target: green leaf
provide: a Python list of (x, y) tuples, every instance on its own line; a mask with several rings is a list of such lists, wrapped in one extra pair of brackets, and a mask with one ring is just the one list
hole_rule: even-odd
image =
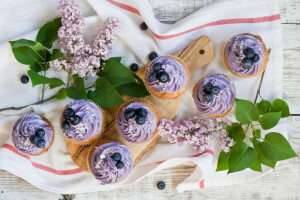
[(61, 88), (55, 96), (55, 98), (61, 100), (66, 98), (67, 96), (67, 92), (66, 88)]
[(130, 70), (123, 65), (119, 62), (114, 60), (108, 60), (106, 63), (102, 72), (97, 74), (101, 77), (106, 79), (115, 87), (124, 84), (128, 83), (135, 82), (135, 79)]
[(261, 144), (260, 142), (260, 147), (263, 154), (268, 160), (274, 161), (278, 161), (288, 159), (293, 157), (297, 157), (297, 155), (291, 147), (291, 146), (284, 136), (283, 136), (279, 133), (275, 132), (271, 132), (266, 135), (263, 142)]
[(50, 85), (50, 89), (52, 89), (56, 87), (58, 87), (66, 84), (60, 79), (58, 78), (51, 78), (50, 80), (49, 87)]
[(272, 105), (272, 112), (277, 112), (281, 111), (281, 117), (289, 117), (290, 115), (289, 107), (287, 103), (284, 101), (280, 99), (275, 99)]
[(237, 142), (231, 149), (231, 153), (229, 159), (229, 167), (228, 174), (231, 173), (241, 171), (251, 166), (252, 166), (256, 159), (257, 155), (255, 151), (252, 147), (250, 147), (244, 142)]
[(220, 153), (220, 154), (218, 158), (218, 162), (216, 171), (223, 171), (228, 169), (228, 162), (230, 155), (230, 151), (226, 153), (223, 151), (221, 152)]
[(61, 18), (57, 18), (50, 22), (49, 22), (42, 26), (39, 31), (37, 37), (37, 41), (44, 45), (44, 46), (48, 48), (52, 48), (52, 43), (58, 39), (58, 30), (61, 26)]
[(233, 141), (241, 141), (245, 138), (245, 134), (243, 129), (241, 125), (242, 124), (237, 123), (234, 123), (230, 126), (228, 126), (227, 125), (226, 130), (231, 138), (235, 140)]
[[(39, 72), (44, 70), (44, 67), (46, 71), (47, 70), (49, 69), (49, 65), (48, 63), (41, 63), (37, 62), (35, 63), (30, 65), (30, 69), (36, 72)], [(45, 62), (48, 62), (50, 59), (51, 53), (46, 49), (42, 49), (44, 50), (38, 51), (39, 55), (41, 55), (43, 58)]]
[(125, 102), (121, 97), (112, 84), (107, 80), (103, 78), (98, 78), (96, 81), (96, 89), (93, 91), (89, 91), (88, 94), (88, 98), (92, 100), (98, 104), (103, 108), (110, 108)]
[(14, 41), (9, 41), (10, 45), (11, 43), (12, 48), (16, 48), (26, 46), (33, 46), (37, 43), (31, 40), (21, 39), (18, 40)]
[(261, 151), (260, 144), (261, 142), (256, 139), (252, 140), (253, 145), (257, 154), (257, 157), (261, 163), (274, 169), (275, 165), (276, 165), (276, 161), (271, 161), (266, 158), (265, 157), (262, 153)]
[(41, 66), (43, 64), (39, 64), (37, 61), (36, 63), (32, 64), (29, 66), (31, 70), (36, 71), (34, 72), (38, 72), (43, 71), (43, 70)]
[(276, 126), (277, 125), (279, 121), (281, 116), (281, 112), (270, 112), (268, 113), (267, 113), (262, 116), (258, 119), (258, 121), (263, 129), (266, 130), (267, 130)]
[(86, 89), (85, 88), (84, 83), (84, 79), (80, 77), (76, 74), (72, 76), (74, 77), (73, 78), (74, 82), (75, 85), (71, 87), (67, 90), (67, 96), (72, 99), (76, 99), (78, 100), (83, 99), (87, 99)]
[[(33, 64), (37, 62), (42, 62), (43, 60), (42, 56), (38, 53), (41, 49), (41, 45), (38, 43), (34, 43), (34, 44), (30, 41), (23, 41), (17, 40), (19, 41), (10, 41), (10, 42), (12, 45), (12, 50), (15, 57), (17, 61), (23, 64), (29, 65)], [(23, 45), (25, 46), (20, 46)], [(27, 46), (30, 45), (32, 46)]]
[(41, 84), (46, 84), (50, 83), (50, 79), (44, 76), (40, 75), (36, 72), (32, 70), (30, 70), (27, 72), (30, 78), (32, 83), (32, 87), (36, 87), (34, 86)]
[(259, 129), (255, 129), (252, 134), (255, 138), (261, 138), (261, 130)]
[(255, 171), (262, 172), (261, 166), (261, 162), (259, 161), (258, 156), (252, 166), (248, 167), (251, 169)]
[(266, 113), (270, 112), (272, 107), (271, 102), (265, 100), (261, 100), (260, 102), (256, 104), (257, 107), (259, 111), (260, 115), (262, 115)]
[(108, 60), (114, 60), (120, 62), (121, 62), (122, 57), (112, 57)]
[(58, 59), (65, 58), (64, 54), (62, 53), (60, 49), (53, 49), (52, 54), (49, 60), (50, 61), (52, 61)]
[(242, 124), (249, 124), (253, 121), (257, 121), (259, 117), (259, 112), (257, 108), (252, 102), (245, 100), (240, 99), (236, 99), (236, 109), (235, 113), (236, 115), (236, 119)]
[(145, 85), (142, 79), (141, 79), (135, 74), (133, 74), (136, 79), (136, 82), (132, 83), (123, 84), (119, 86), (116, 87), (116, 88), (120, 93), (133, 97), (145, 97), (149, 95), (151, 95), (150, 94)]

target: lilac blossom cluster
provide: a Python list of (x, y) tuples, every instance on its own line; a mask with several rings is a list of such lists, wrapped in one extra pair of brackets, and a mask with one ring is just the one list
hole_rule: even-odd
[(85, 23), (78, 5), (74, 0), (61, 0), (59, 4), (58, 10), (61, 16), (62, 27), (58, 30), (59, 43), (66, 58), (67, 59), (60, 59), (50, 62), (50, 66), (56, 71), (66, 70), (72, 74), (77, 74), (81, 77), (85, 77), (87, 74), (91, 74), (93, 77), (101, 69), (100, 60), (107, 60), (109, 53), (116, 42), (120, 31), (120, 23), (118, 19), (112, 17), (107, 19), (104, 24), (99, 33), (95, 37), (93, 41), (92, 46), (84, 43), (83, 35)]
[(198, 116), (195, 116), (186, 120), (180, 121), (173, 121), (165, 119), (161, 119), (160, 124), (158, 127), (158, 131), (159, 135), (168, 137), (169, 142), (173, 143), (177, 143), (179, 145), (188, 144), (193, 146), (197, 151), (201, 152), (209, 148), (211, 142), (215, 139), (219, 139), (220, 143), (220, 147), (224, 152), (228, 152), (233, 144), (233, 140), (229, 137), (226, 131), (226, 126), (229, 124), (222, 122), (220, 118), (215, 119), (211, 118), (207, 119), (206, 120)]

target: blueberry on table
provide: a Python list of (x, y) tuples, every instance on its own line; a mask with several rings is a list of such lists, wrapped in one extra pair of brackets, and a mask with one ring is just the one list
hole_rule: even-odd
[(70, 123), (69, 122), (65, 120), (66, 121), (63, 121), (61, 125), (62, 129), (67, 130), (71, 129), (70, 128)]
[(246, 48), (243, 52), (246, 57), (249, 58), (253, 58), (255, 54), (254, 50), (251, 48)]
[(204, 102), (208, 103), (212, 101), (213, 99), (213, 95), (209, 93), (208, 93), (204, 95), (203, 98)]
[(111, 156), (112, 160), (117, 161), (123, 160), (122, 159), (122, 155), (119, 153), (115, 153)]
[(205, 92), (210, 92), (212, 87), (214, 86), (209, 82), (205, 84), (204, 87)]
[(121, 161), (117, 161), (116, 166), (118, 169), (122, 169), (124, 167), (124, 163)]
[(75, 111), (71, 108), (70, 107), (66, 108), (63, 112), (63, 118), (65, 119), (69, 119), (70, 117), (75, 115)]
[(135, 119), (136, 123), (139, 125), (143, 125), (145, 122), (145, 117), (141, 116), (137, 116)]
[(30, 142), (33, 144), (37, 144), (37, 143), (39, 139), (39, 137), (38, 136), (34, 134), (35, 135), (31, 135), (30, 138)]
[(144, 108), (140, 108), (136, 110), (136, 115), (139, 116), (146, 117), (148, 113), (146, 109)]
[(216, 86), (213, 86), (211, 89), (211, 94), (216, 95), (218, 95), (220, 91), (220, 88)]
[(244, 69), (248, 69), (247, 70), (252, 68), (253, 66), (253, 60), (250, 58), (244, 58), (242, 61), (242, 66)]
[(155, 52), (151, 52), (148, 56), (150, 60), (153, 60), (158, 57), (157, 53)]
[(254, 62), (258, 62), (260, 60), (260, 56), (257, 54), (256, 53), (252, 59)]
[(168, 82), (169, 78), (169, 77), (168, 73), (164, 71), (160, 71), (158, 74), (158, 80), (163, 83), (164, 83)]
[(29, 77), (26, 75), (22, 75), (21, 78), (21, 83), (26, 84), (29, 82)]
[(43, 138), (45, 136), (45, 132), (44, 129), (39, 128), (41, 129), (37, 129), (35, 133), (35, 135), (39, 137), (39, 138)]
[(138, 71), (139, 68), (137, 64), (135, 63), (131, 64), (130, 67), (131, 71), (135, 72)]
[(144, 22), (140, 24), (141, 31), (142, 30), (147, 30), (148, 28), (147, 24)]
[(153, 66), (153, 70), (155, 71), (159, 71), (162, 70), (162, 63), (158, 62), (156, 62)]
[(161, 190), (165, 189), (165, 185), (166, 186), (164, 181), (160, 181), (157, 183), (157, 187), (160, 191)]
[(43, 139), (39, 139), (36, 145), (38, 148), (44, 148), (45, 146), (45, 140)]
[(158, 72), (154, 71), (150, 73), (152, 74), (149, 75), (149, 78), (150, 82), (153, 82), (157, 80), (157, 78)]

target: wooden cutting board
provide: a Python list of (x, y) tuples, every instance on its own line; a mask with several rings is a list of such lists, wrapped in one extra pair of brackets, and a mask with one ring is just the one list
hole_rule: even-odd
[[(173, 55), (184, 61), (189, 68), (190, 72), (190, 77), (200, 68), (204, 66), (214, 59), (214, 51), (212, 43), (209, 37), (203, 36), (196, 40), (184, 49), (177, 52)], [(118, 131), (116, 123), (116, 114), (118, 110), (119, 106), (109, 109), (104, 110), (106, 117), (106, 127), (104, 132), (99, 139), (112, 139), (117, 140), (124, 144), (128, 146), (132, 154), (133, 158), (133, 166), (135, 166), (142, 157), (150, 148), (154, 146), (160, 137), (161, 136), (157, 135), (150, 140), (144, 143), (138, 144), (134, 144), (126, 141)], [(177, 116), (179, 109), (181, 98), (178, 98), (174, 100), (160, 100), (152, 96), (149, 96), (143, 99), (145, 99), (153, 103), (157, 109), (160, 115), (160, 118), (173, 119)], [(67, 141), (67, 147), (70, 155), (75, 164), (79, 166), (83, 170), (89, 172), (87, 164), (87, 160), (88, 154), (93, 144), (87, 145), (77, 145)], [(144, 79), (145, 68), (149, 63), (146, 65), (137, 72), (137, 75), (143, 79)], [(127, 96), (123, 95), (124, 100), (128, 100), (132, 98)]]

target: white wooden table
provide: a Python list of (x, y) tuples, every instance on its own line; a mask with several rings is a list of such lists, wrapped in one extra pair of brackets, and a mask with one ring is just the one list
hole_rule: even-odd
[[(180, 167), (164, 170), (137, 183), (127, 187), (111, 191), (90, 193), (74, 195), (60, 195), (44, 191), (37, 188), (24, 181), (24, 180), (5, 171), (0, 171), (0, 200), (8, 200), (12, 199), (16, 200), (23, 199), (33, 200), (38, 199), (42, 200), (47, 199), (81, 199), (85, 200), (100, 199), (141, 199), (145, 200), (150, 199), (246, 199), (300, 199), (300, 161), (298, 157), (290, 160), (281, 162), (273, 172), (257, 180), (257, 181), (234, 186), (206, 188), (199, 190), (191, 191), (180, 194), (176, 194), (175, 186), (186, 178), (194, 169)], [(284, 58), (283, 91), (283, 97), (288, 103), (293, 116), (289, 119), (287, 124), (289, 139), (293, 148), (299, 156), (300, 152), (300, 54), (300, 0), (280, 0), (280, 10), (282, 19)], [(149, 0), (158, 19), (165, 22), (174, 22), (193, 12), (203, 6), (216, 0)], [(160, 180), (166, 181), (166, 189), (161, 191), (156, 188), (156, 183)]]

